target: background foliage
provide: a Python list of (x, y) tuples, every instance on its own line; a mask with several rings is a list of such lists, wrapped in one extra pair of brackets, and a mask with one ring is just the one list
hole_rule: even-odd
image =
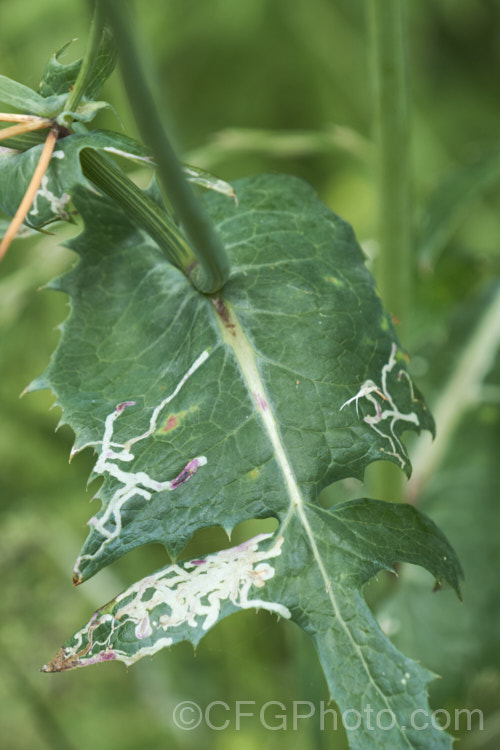
[[(0, 533), (0, 565), (5, 583), (0, 618), (2, 741), (9, 748), (166, 748), (232, 748), (282, 747), (283, 733), (264, 731), (254, 719), (245, 721), (240, 732), (176, 731), (170, 716), (178, 701), (255, 700), (258, 707), (267, 701), (323, 700), (328, 694), (311, 646), (299, 630), (265, 613), (239, 612), (207, 635), (193, 659), (191, 646), (182, 645), (137, 664), (125, 677), (122, 665), (108, 664), (55, 677), (38, 674), (39, 667), (92, 610), (142, 575), (166, 563), (164, 550), (156, 545), (134, 551), (73, 593), (69, 575), (86, 531), (85, 485), (93, 458), (85, 453), (66, 466), (73, 436), (65, 429), (53, 434), (57, 419), (49, 393), (36, 393), (18, 402), (18, 394), (44, 367), (59, 337), (55, 327), (66, 315), (65, 296), (34, 291), (72, 263), (72, 255), (46, 236), (14, 245), (0, 268), (0, 431), (2, 527)], [(307, 179), (331, 208), (352, 223), (369, 256), (376, 255), (376, 201), (372, 149), (371, 77), (364, 2), (353, 0), (240, 1), (219, 0), (209, 3), (150, 0), (139, 4), (142, 26), (185, 160), (230, 179), (263, 171), (289, 172)], [(412, 316), (405, 324), (414, 375), (430, 402), (439, 403), (450, 377), (465, 360), (461, 356), (499, 288), (500, 190), (498, 144), (498, 89), (500, 4), (495, 0), (462, 3), (422, 0), (410, 7), (410, 59), (412, 75), (415, 236), (419, 239)], [(500, 361), (493, 337), (485, 382), (459, 382), (452, 408), (457, 415), (439, 461), (414, 498), (448, 536), (460, 556), (466, 575), (463, 606), (447, 591), (432, 595), (427, 573), (408, 565), (397, 580), (383, 578), (368, 587), (368, 597), (399, 648), (445, 677), (433, 685), (433, 706), (482, 708), (486, 715), (485, 731), (464, 735), (461, 748), (497, 748), (500, 735), (500, 607), (495, 575), (500, 559), (497, 465), (500, 445)], [(83, 53), (88, 21), (83, 4), (7, 0), (0, 5), (0, 72), (35, 88), (48, 55), (71, 38), (81, 36), (69, 55)], [(288, 746), (305, 748), (344, 747), (342, 735), (333, 737), (311, 720), (285, 738)], [(134, 128), (117, 75), (105, 91), (131, 134)], [(197, 537), (190, 546), (193, 555), (218, 548), (226, 535), (216, 528)], [(325, 496), (325, 503), (369, 493), (355, 481)], [(237, 530), (234, 541), (269, 529), (264, 522), (251, 522)], [(105, 113), (98, 124), (116, 129), (116, 119)]]

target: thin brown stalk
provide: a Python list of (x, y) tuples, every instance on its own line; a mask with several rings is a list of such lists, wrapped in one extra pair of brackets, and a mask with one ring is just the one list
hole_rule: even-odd
[(24, 122), (0, 130), (0, 141), (4, 140), (8, 138), (20, 135), (27, 132), (47, 128), (52, 126), (52, 122), (49, 120), (38, 120), (40, 121)]
[(0, 122), (12, 122), (16, 123), (31, 122), (43, 122), (45, 127), (49, 127), (53, 124), (52, 120), (47, 118), (34, 115), (30, 115), (13, 113), (0, 113)]

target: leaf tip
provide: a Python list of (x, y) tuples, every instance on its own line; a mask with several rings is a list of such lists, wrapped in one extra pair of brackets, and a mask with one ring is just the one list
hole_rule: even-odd
[(80, 571), (76, 569), (73, 571), (72, 578), (72, 582), (75, 587), (79, 585), (83, 582), (83, 577)]
[(63, 284), (63, 277), (59, 276), (49, 281), (42, 285), (39, 289), (41, 291), (46, 291), (46, 290), (62, 292), (66, 290)]
[(73, 656), (67, 657), (64, 648), (61, 648), (53, 659), (42, 667), (40, 671), (46, 673), (63, 672), (80, 666), (79, 659)]
[(21, 398), (25, 396), (26, 394), (38, 391), (43, 390), (49, 389), (50, 387), (47, 381), (41, 376), (36, 378), (27, 385), (21, 393), (19, 397)]

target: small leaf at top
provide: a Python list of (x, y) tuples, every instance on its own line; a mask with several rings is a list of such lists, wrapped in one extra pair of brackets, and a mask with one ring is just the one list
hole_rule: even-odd
[[(49, 60), (44, 71), (38, 92), (44, 97), (69, 93), (76, 80), (82, 64), (81, 59), (65, 64), (59, 61), (70, 45), (71, 41), (57, 51)], [(116, 65), (116, 49), (113, 43), (111, 32), (105, 28), (93, 70), (84, 92), (87, 99), (92, 101), (99, 95), (103, 85), (113, 71)]]

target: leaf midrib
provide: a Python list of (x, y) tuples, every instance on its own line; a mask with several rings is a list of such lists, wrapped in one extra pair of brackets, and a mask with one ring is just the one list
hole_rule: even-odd
[[(272, 445), (276, 460), (281, 470), (290, 498), (289, 510), (281, 525), (279, 532), (282, 536), (293, 515), (297, 516), (303, 527), (313, 555), (325, 585), (325, 591), (330, 601), (334, 615), (344, 631), (354, 651), (357, 655), (371, 683), (387, 708), (392, 712), (389, 702), (374, 679), (360, 647), (356, 642), (347, 624), (342, 616), (333, 591), (332, 582), (323, 563), (314, 535), (306, 514), (305, 503), (280, 436), (277, 423), (271, 403), (256, 364), (254, 351), (245, 333), (233, 308), (228, 300), (219, 295), (213, 299), (213, 310), (224, 342), (233, 352), (255, 408), (260, 415), (263, 425)], [(398, 722), (397, 727), (407, 746), (411, 748), (412, 744)]]

